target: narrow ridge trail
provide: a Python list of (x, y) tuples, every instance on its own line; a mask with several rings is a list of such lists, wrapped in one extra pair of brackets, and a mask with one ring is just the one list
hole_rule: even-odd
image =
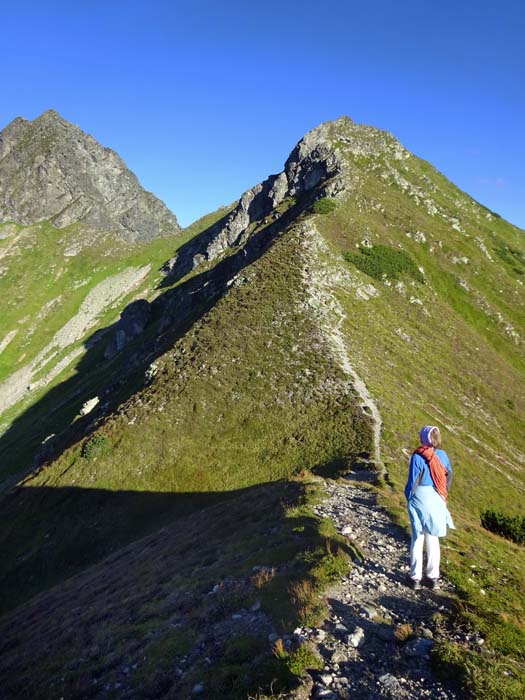
[(315, 508), (317, 515), (331, 519), (339, 532), (347, 537), (360, 551), (363, 558), (354, 562), (347, 576), (327, 592), (330, 614), (321, 629), (299, 628), (296, 633), (313, 644), (324, 661), (323, 670), (311, 672), (312, 682), (308, 698), (334, 700), (338, 699), (369, 700), (376, 698), (404, 699), (455, 700), (460, 697), (456, 692), (444, 686), (433, 676), (429, 652), (442, 635), (451, 636), (441, 628), (440, 618), (446, 614), (451, 604), (452, 586), (444, 582), (440, 591), (432, 591), (424, 586), (419, 592), (408, 588), (409, 541), (403, 530), (393, 522), (386, 511), (377, 505), (374, 491), (358, 484), (327, 481), (326, 486), (328, 498)]
[[(304, 249), (307, 253), (304, 260), (303, 277), (308, 294), (308, 305), (318, 322), (332, 355), (349, 379), (351, 384), (359, 399), (361, 408), (371, 419), (372, 441), (372, 455), (373, 469), (383, 476), (386, 474), (381, 455), (381, 438), (382, 420), (377, 404), (368, 389), (364, 380), (358, 374), (350, 357), (343, 331), (346, 315), (336, 295), (337, 288), (356, 293), (357, 283), (351, 279), (347, 272), (330, 250), (326, 242), (313, 223), (309, 222), (303, 226), (301, 231)], [(360, 288), (361, 297), (371, 295), (372, 291), (365, 292)], [(329, 260), (329, 265), (323, 257)]]

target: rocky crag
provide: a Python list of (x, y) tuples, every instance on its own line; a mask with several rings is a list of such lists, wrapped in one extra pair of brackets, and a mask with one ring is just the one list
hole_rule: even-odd
[(175, 233), (180, 229), (176, 218), (159, 199), (150, 193), (144, 191), (137, 179), (115, 152), (100, 145), (95, 139), (64, 119), (55, 110), (48, 110), (32, 122), (18, 117), (0, 132), (0, 224), (6, 222), (28, 225), (44, 220), (49, 221), (59, 229), (80, 222), (92, 230), (117, 232), (128, 241), (147, 240)]
[[(128, 302), (151, 294), (163, 276), (159, 269), (168, 255), (180, 244), (180, 227), (176, 218), (159, 199), (144, 190), (119, 156), (50, 109), (33, 121), (17, 118), (0, 132), (0, 292), (5, 300), (0, 326), (0, 433), (4, 433), (15, 418), (52, 386), (73, 373), (75, 364), (83, 358), (92, 336), (114, 322)], [(126, 343), (132, 338), (137, 325), (127, 325)]]

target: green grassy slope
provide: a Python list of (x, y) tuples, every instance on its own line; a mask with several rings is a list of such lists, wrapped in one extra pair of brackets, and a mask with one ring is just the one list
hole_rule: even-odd
[[(7, 233), (0, 241), (0, 254), (5, 253), (1, 260), (0, 292), (6, 301), (0, 322), (0, 339), (11, 339), (0, 354), (0, 383), (30, 363), (47, 347), (53, 345), (53, 337), (76, 315), (85, 299), (99, 284), (131, 269), (142, 269), (146, 272), (130, 289), (104, 304), (94, 323), (65, 348), (50, 347), (49, 360), (44, 359), (32, 377), (25, 380), (32, 383), (53, 369), (61, 359), (78, 350), (79, 354), (73, 359), (45, 386), (35, 386), (12, 406), (3, 411), (0, 421), (3, 430), (14, 424), (14, 430), (1, 442), (0, 478), (15, 474), (27, 468), (42, 439), (63, 429), (76, 416), (83, 402), (95, 395), (114, 372), (114, 363), (100, 364), (106, 342), (102, 341), (100, 351), (94, 350), (86, 357), (86, 345), (95, 333), (111, 326), (129, 302), (137, 298), (153, 299), (159, 292), (157, 288), (164, 278), (160, 268), (186, 242), (221, 218), (226, 210), (222, 209), (203, 218), (176, 236), (163, 238), (148, 243), (132, 244), (108, 234), (87, 232), (76, 226), (58, 230), (45, 222), (24, 228), (8, 224), (0, 228)], [(31, 426), (22, 420), (20, 426), (15, 420), (31, 410)], [(32, 431), (34, 425), (42, 425), (42, 430)]]
[[(0, 281), (0, 292), (5, 300), (0, 327), (0, 338), (6, 336), (10, 331), (17, 330), (17, 334), (0, 355), (0, 380), (31, 359), (52, 339), (54, 334), (74, 315), (88, 292), (100, 281), (131, 266), (152, 265), (147, 286), (144, 282), (140, 288), (152, 287), (161, 277), (159, 269), (162, 264), (184, 240), (183, 234), (174, 238), (163, 238), (148, 244), (131, 244), (109, 234), (84, 233), (77, 225), (62, 230), (44, 222), (30, 227), (21, 227), (10, 224), (0, 226), (0, 231), (9, 230), (10, 234), (0, 240), (1, 264), (4, 269)], [(101, 327), (117, 315), (114, 307), (96, 327)]]

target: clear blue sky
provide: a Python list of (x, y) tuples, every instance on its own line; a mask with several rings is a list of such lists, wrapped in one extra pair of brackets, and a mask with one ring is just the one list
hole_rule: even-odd
[(307, 130), (326, 120), (346, 114), (356, 121), (390, 130), (409, 149), (428, 160), (479, 201), (525, 229), (525, 5), (522, 0), (440, 0), (354, 2), (350, 0), (185, 1), (83, 0), (20, 0), (2, 3), (0, 57), (0, 129), (18, 115), (31, 119), (51, 107), (118, 152), (146, 187), (164, 200), (183, 224), (238, 198), (243, 191), (281, 168), (290, 150)]

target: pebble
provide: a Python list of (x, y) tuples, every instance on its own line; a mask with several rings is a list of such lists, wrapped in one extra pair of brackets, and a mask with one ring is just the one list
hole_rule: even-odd
[(347, 637), (347, 641), (352, 647), (356, 648), (360, 646), (364, 643), (365, 637), (364, 630), (360, 627), (356, 627), (353, 633)]
[(433, 640), (426, 639), (421, 637), (407, 643), (404, 649), (404, 653), (409, 656), (423, 656), (427, 655), (434, 644)]
[(378, 679), (380, 684), (393, 695), (404, 693), (402, 687), (400, 683), (396, 677), (389, 673), (383, 675)]
[(378, 612), (376, 608), (373, 606), (369, 605), (365, 605), (364, 604), (363, 609), (367, 616), (371, 619), (373, 619), (378, 616)]
[(332, 653), (331, 658), (332, 664), (339, 664), (346, 661), (348, 657), (348, 654), (344, 651), (337, 649)]
[(327, 700), (336, 700), (337, 696), (334, 692), (325, 687), (321, 686), (314, 686), (313, 693), (313, 697), (317, 699), (317, 698)]

